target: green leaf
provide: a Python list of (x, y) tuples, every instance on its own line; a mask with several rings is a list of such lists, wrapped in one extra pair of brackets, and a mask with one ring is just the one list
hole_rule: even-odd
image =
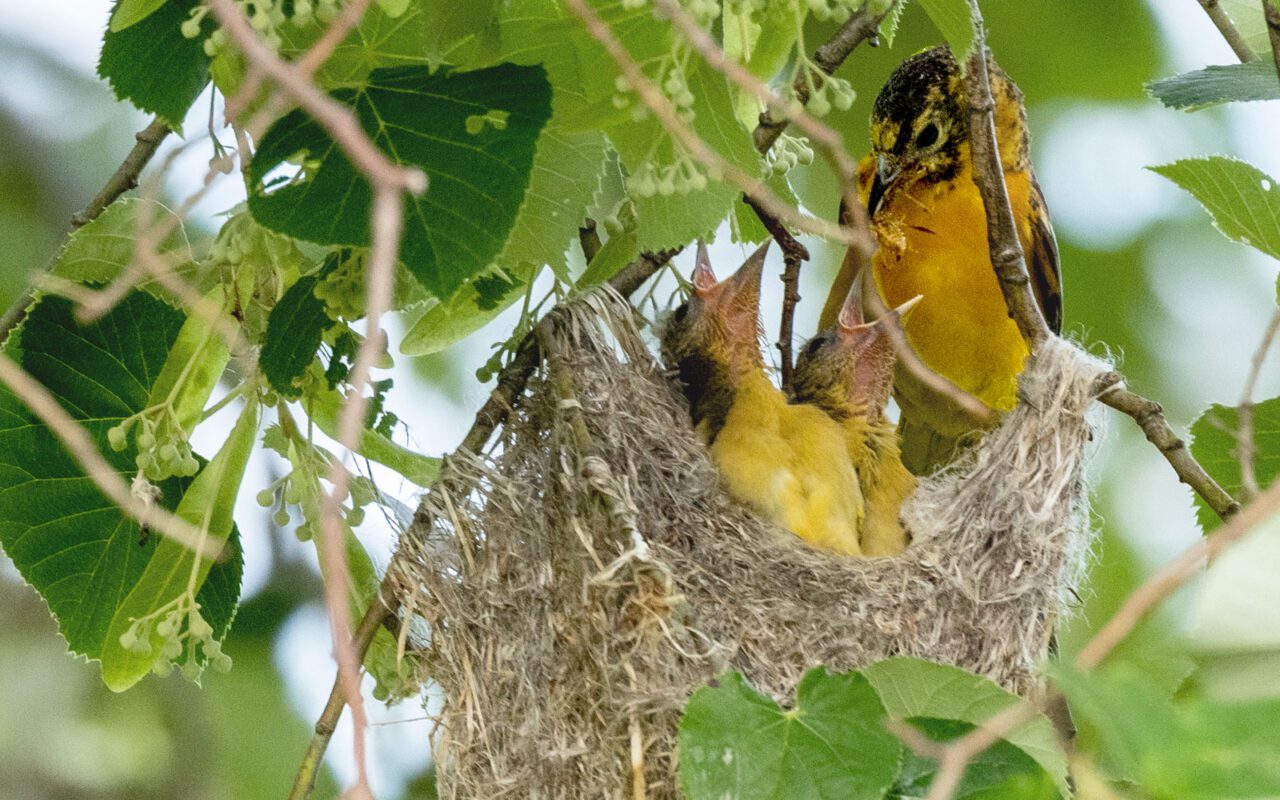
[[(658, 195), (635, 199), (638, 243), (642, 250), (656, 250), (683, 245), (697, 237), (710, 235), (731, 210), (740, 192), (725, 180), (709, 180), (705, 189), (667, 196)], [(750, 134), (736, 119), (728, 88), (722, 75), (699, 61), (688, 69), (688, 86), (695, 98), (693, 127), (700, 137), (730, 163), (753, 177), (759, 174), (760, 160), (752, 144)], [(646, 163), (673, 164), (676, 157), (670, 137), (650, 114), (643, 122), (627, 121), (609, 128), (608, 133), (628, 171), (635, 175)]]
[(1280, 258), (1280, 192), (1274, 179), (1248, 163), (1227, 156), (1211, 156), (1202, 158), (1185, 159), (1171, 164), (1148, 168), (1169, 179), (1194, 196), (1212, 216), (1216, 226), (1227, 237), (1255, 248), (1275, 258)]
[(202, 37), (186, 39), (179, 28), (198, 0), (171, 0), (144, 18), (123, 30), (108, 30), (105, 36), (98, 65), (98, 74), (110, 83), (117, 97), (131, 102), (140, 109), (160, 116), (175, 129), (179, 129), (188, 109), (208, 82), (210, 61), (203, 49)]
[(1071, 701), (1072, 712), (1090, 720), (1102, 734), (1105, 754), (1139, 782), (1148, 794), (1160, 800), (1240, 800), (1280, 797), (1280, 701), (1258, 701), (1250, 703), (1222, 703), (1194, 696), (1170, 702), (1149, 685), (1142, 673), (1124, 664), (1085, 674), (1059, 667), (1053, 678)]
[(1261, 59), (1251, 62), (1210, 67), (1150, 82), (1145, 87), (1149, 95), (1171, 108), (1190, 111), (1195, 111), (1229, 102), (1241, 102), (1280, 99), (1280, 80), (1273, 62)]
[(121, 0), (118, 4), (111, 15), (108, 30), (114, 32), (123, 30), (145, 19), (165, 4), (167, 0)]
[(1189, 646), (1201, 665), (1197, 680), (1223, 699), (1248, 700), (1259, 698), (1280, 698), (1280, 686), (1274, 678), (1280, 673), (1280, 581), (1275, 580), (1280, 571), (1280, 513), (1256, 527), (1249, 535), (1211, 562), (1192, 607)]
[[(117, 608), (107, 632), (101, 657), (103, 680), (109, 689), (119, 692), (130, 688), (149, 673), (153, 664), (160, 659), (164, 639), (153, 627), (149, 652), (142, 653), (123, 647), (120, 638), (133, 622), (161, 611), (189, 591), (189, 586), (202, 587), (215, 562), (168, 538), (163, 538), (142, 574)], [(234, 526), (232, 515), (242, 478), (255, 442), (259, 419), (259, 405), (255, 397), (247, 403), (219, 452), (192, 480), (174, 511), (175, 515), (201, 530), (210, 544), (219, 545), (231, 536)]]
[[(440, 459), (422, 455), (397, 444), (382, 434), (364, 427), (355, 451), (360, 455), (387, 466), (418, 486), (429, 488), (439, 472)], [(326, 390), (317, 392), (304, 398), (303, 404), (308, 416), (324, 433), (332, 438), (337, 439), (337, 423), (343, 398), (336, 391)]]
[[(966, 766), (963, 778), (953, 795), (956, 800), (996, 800), (1001, 797), (1010, 800), (1057, 800), (1061, 795), (1053, 780), (1041, 766), (1023, 751), (1002, 739), (979, 754)], [(933, 759), (909, 752), (897, 782), (887, 796), (892, 800), (926, 797), (937, 771), (937, 762)], [(934, 742), (945, 744), (975, 729), (974, 725), (951, 720), (920, 717), (906, 719), (908, 723)]]
[[(1213, 478), (1234, 497), (1241, 498), (1243, 491), (1242, 469), (1238, 455), (1239, 416), (1236, 408), (1222, 405), (1212, 405), (1191, 426), (1191, 452)], [(1268, 487), (1280, 474), (1280, 397), (1255, 403), (1252, 416), (1254, 469), (1259, 486)], [(1221, 525), (1221, 519), (1196, 495), (1197, 516), (1204, 531), (1208, 532)]]
[(807, 672), (797, 688), (795, 708), (786, 711), (750, 687), (738, 673), (727, 673), (711, 686), (696, 691), (685, 708), (679, 727), (680, 784), (690, 800), (717, 800), (721, 798), (809, 800), (879, 800), (892, 783), (902, 761), (902, 746), (882, 725), (884, 710), (873, 688), (857, 671), (833, 676), (820, 667)]
[[(140, 198), (121, 198), (111, 204), (95, 219), (70, 234), (50, 270), (53, 275), (84, 284), (107, 284), (119, 278), (132, 262), (135, 250), (135, 234), (141, 217), (159, 224), (174, 216), (173, 212), (160, 203)], [(175, 226), (158, 248), (160, 253), (175, 266), (173, 271), (204, 291), (209, 278), (200, 275), (184, 225), (178, 220)], [(181, 303), (152, 279), (140, 283), (138, 287), (180, 309)]]
[(908, 4), (909, 0), (896, 0), (885, 13), (885, 17), (881, 22), (879, 29), (879, 35), (885, 45), (892, 48), (899, 28), (902, 15)]
[[(461, 44), (448, 45), (443, 23), (447, 21), (441, 14), (440, 0), (412, 0), (400, 15), (391, 13), (380, 4), (370, 8), (359, 22), (316, 73), (315, 81), (327, 90), (341, 87), (358, 88), (364, 85), (373, 69), (420, 65), (438, 65), (442, 59), (438, 56), (442, 45), (447, 49), (457, 49)], [(281, 51), (284, 56), (296, 57), (311, 47), (326, 29), (326, 24), (316, 21), (300, 29), (292, 25), (284, 25), (278, 30), (284, 39)], [(455, 3), (451, 6), (465, 9), (472, 5)], [(465, 31), (456, 28), (457, 36), (466, 35)], [(427, 47), (429, 38), (438, 43)], [(449, 62), (455, 65), (461, 63), (456, 59)]]
[[(928, 717), (961, 721), (973, 725), (981, 725), (1003, 709), (1023, 701), (988, 679), (951, 666), (908, 657), (894, 657), (868, 666), (861, 671), (879, 693), (890, 717), (900, 719)], [(1003, 738), (1034, 759), (1056, 783), (1064, 796), (1070, 796), (1067, 774), (1067, 760), (1049, 720), (1039, 713), (1034, 718)]]
[[(72, 652), (91, 658), (100, 658), (110, 622), (128, 592), (138, 583), (162, 541), (158, 534), (143, 538), (139, 526), (101, 493), (48, 429), (13, 394), (0, 389), (0, 543), (23, 576), (43, 596)], [(107, 446), (106, 430), (147, 406), (151, 390), (185, 321), (181, 313), (145, 294), (136, 291), (94, 325), (77, 325), (70, 300), (51, 296), (41, 299), (4, 349), (34, 377), (46, 385), (70, 414), (87, 428), (106, 460), (128, 481), (136, 471), (133, 451), (115, 452)], [(233, 613), (242, 562), (238, 550), (232, 559), (215, 567), (198, 598), (216, 631), (224, 631)], [(173, 478), (160, 483), (163, 506), (175, 508), (191, 481)]]
[[(445, 298), (488, 265), (504, 245), (528, 187), (536, 140), (550, 114), (550, 87), (541, 68), (506, 65), (467, 73), (430, 73), (424, 68), (410, 67), (374, 70), (366, 88), (335, 90), (333, 97), (354, 109), (367, 133), (401, 164), (417, 166), (428, 175), (429, 185), (423, 196), (405, 199), (405, 228), (399, 256), (426, 290)], [(316, 123), (302, 111), (295, 111), (276, 123), (264, 137), (251, 164), (250, 210), (261, 225), (319, 244), (369, 245), (370, 186)], [(269, 190), (263, 183), (269, 173), (301, 152), (312, 162), (300, 180)]]
[(410, 356), (422, 356), (439, 352), (483, 327), (518, 299), (525, 294), (528, 282), (534, 278), (536, 271), (526, 267), (522, 271), (508, 275), (511, 280), (504, 283), (492, 294), (486, 292), (482, 277), (469, 283), (447, 300), (432, 304), (412, 325), (401, 341), (400, 353)]
[(259, 365), (274, 390), (285, 397), (296, 399), (301, 390), (294, 383), (314, 360), (321, 343), (324, 331), (334, 323), (326, 313), (324, 304), (313, 292), (319, 278), (313, 275), (301, 278), (288, 289), (272, 310), (268, 320), (265, 338), (259, 358)]
[(583, 221), (585, 207), (591, 202), (604, 159), (606, 147), (603, 134), (591, 131), (572, 133), (557, 129), (554, 118), (538, 139), (529, 186), (506, 245), (496, 261), (505, 268), (512, 268), (521, 263), (551, 266), (562, 280), (568, 280), (565, 253)]
[(949, 45), (959, 64), (965, 65), (973, 49), (975, 41), (975, 31), (971, 11), (968, 0), (918, 0), (919, 4)]

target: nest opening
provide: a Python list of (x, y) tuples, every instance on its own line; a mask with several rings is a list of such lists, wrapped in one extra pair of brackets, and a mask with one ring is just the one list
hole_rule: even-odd
[(688, 695), (725, 669), (739, 670), (758, 690), (787, 699), (808, 667), (848, 670), (893, 655), (911, 655), (961, 666), (1033, 699), (1039, 690), (1037, 666), (1081, 570), (1088, 537), (1083, 461), (1092, 432), (1087, 416), (1097, 377), (1109, 368), (1068, 343), (1053, 339), (1029, 364), (1020, 382), (1023, 402), (962, 462), (924, 481), (902, 511), (914, 541), (901, 556), (858, 560), (817, 551), (761, 520), (726, 496), (706, 450), (691, 428), (686, 408), (637, 332), (631, 306), (606, 287), (560, 309), (542, 339), (543, 366), (515, 405), (492, 456), (467, 455), (450, 460), (418, 523), (403, 535), (391, 567), (395, 600), (427, 621), (431, 638), (419, 654), (422, 678), (436, 682), (444, 696), (435, 751), (441, 796), (567, 798), (632, 796), (677, 797), (675, 730)]

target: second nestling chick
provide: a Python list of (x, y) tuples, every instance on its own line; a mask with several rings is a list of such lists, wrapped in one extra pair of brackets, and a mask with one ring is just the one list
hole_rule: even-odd
[[(850, 293), (835, 325), (808, 341), (799, 354), (793, 376), (793, 399), (821, 408), (842, 427), (845, 441), (860, 482), (866, 509), (866, 521), (862, 536), (863, 553), (874, 556), (893, 555), (904, 551), (909, 538), (899, 521), (900, 505), (916, 489), (916, 479), (903, 465), (897, 431), (884, 412), (891, 390), (896, 360), (892, 345), (884, 329), (885, 319), (866, 324), (863, 318), (861, 292), (856, 287)], [(918, 296), (889, 313), (901, 318), (919, 300)]]
[(760, 352), (758, 312), (760, 284), (767, 244), (756, 251), (732, 277), (717, 282), (704, 245), (700, 245), (692, 279), (693, 291), (689, 301), (677, 309), (663, 334), (662, 349), (666, 365), (677, 370), (696, 430), (705, 442), (731, 496), (815, 546), (846, 554), (862, 554), (859, 534), (865, 511), (856, 473), (842, 439), (840, 427), (817, 407), (789, 405), (785, 396), (767, 377)]

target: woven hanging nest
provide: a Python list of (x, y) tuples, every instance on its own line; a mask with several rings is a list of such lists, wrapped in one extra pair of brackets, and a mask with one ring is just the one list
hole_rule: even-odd
[(636, 332), (631, 306), (607, 288), (560, 309), (542, 330), (543, 368), (516, 403), (492, 457), (469, 456), (448, 461), (443, 486), (426, 498), (422, 521), (403, 535), (392, 569), (397, 603), (427, 621), (431, 638), (420, 653), (422, 677), (438, 684), (444, 696), (435, 753), (441, 797), (500, 798), (678, 797), (675, 748), (678, 716), (689, 694), (726, 669), (738, 670), (758, 689), (785, 701), (806, 669), (818, 664), (841, 671), (900, 653), (956, 664), (1032, 698), (1038, 690), (1037, 664), (1081, 566), (1088, 538), (1082, 464), (1091, 429), (1086, 417), (1095, 380), (1106, 368), (1063, 341), (1052, 339), (1021, 378), (1023, 401), (963, 464), (924, 482), (902, 511), (914, 541), (903, 555), (856, 560), (816, 551), (759, 519), (723, 494), (705, 448), (690, 427), (685, 404)]

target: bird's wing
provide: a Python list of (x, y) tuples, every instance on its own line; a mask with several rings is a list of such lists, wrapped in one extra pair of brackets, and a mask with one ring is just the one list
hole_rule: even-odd
[(1029, 212), (1025, 219), (1022, 234), (1033, 291), (1049, 326), (1054, 333), (1060, 333), (1062, 326), (1062, 292), (1060, 259), (1055, 235), (1049, 218), (1047, 206), (1042, 191), (1033, 176), (1030, 183), (1029, 202)]

